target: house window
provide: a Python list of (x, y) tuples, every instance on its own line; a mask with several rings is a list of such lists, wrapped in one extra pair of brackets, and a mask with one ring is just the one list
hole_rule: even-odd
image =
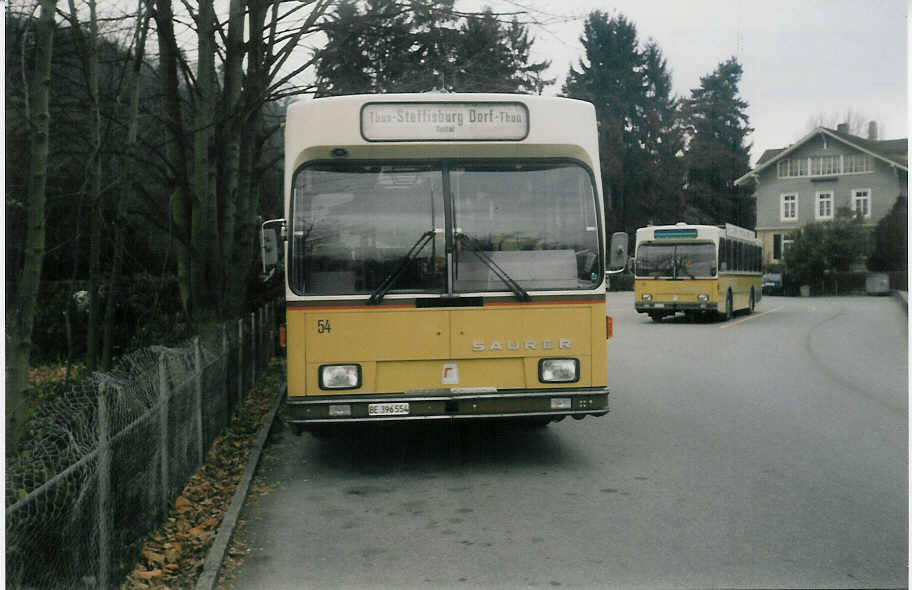
[(830, 156), (818, 156), (810, 158), (811, 172), (811, 176), (823, 176), (836, 175), (840, 173), (840, 156), (828, 155)]
[(808, 160), (805, 158), (792, 158), (790, 159), (784, 159), (778, 162), (778, 176), (781, 178), (785, 178), (802, 177), (807, 176), (807, 166)]
[(782, 240), (782, 258), (785, 258), (785, 253), (788, 252), (789, 248), (791, 248), (793, 243), (795, 242), (795, 240), (789, 239), (786, 239)]
[(870, 218), (871, 216), (870, 189), (854, 189), (852, 192), (852, 207), (855, 212), (865, 218)]
[(792, 245), (794, 241), (793, 239), (783, 239), (782, 245), (783, 255), (784, 257), (785, 252), (787, 252)]
[(856, 174), (873, 172), (873, 161), (872, 157), (866, 154), (851, 154), (843, 156), (844, 174)]
[(794, 193), (781, 194), (781, 207), (780, 209), (782, 221), (797, 221), (798, 217), (798, 195)]
[(820, 220), (829, 220), (833, 219), (833, 193), (828, 191), (826, 192), (820, 192), (816, 193), (815, 212), (815, 219)]
[(782, 256), (782, 234), (773, 234), (773, 249), (772, 260), (781, 260)]

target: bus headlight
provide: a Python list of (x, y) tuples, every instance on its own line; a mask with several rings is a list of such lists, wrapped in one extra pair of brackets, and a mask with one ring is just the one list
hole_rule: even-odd
[(698, 301), (704, 303), (709, 301), (709, 295), (704, 293), (702, 293), (697, 296)]
[(361, 386), (362, 377), (360, 365), (354, 364), (345, 364), (341, 365), (323, 365), (319, 367), (319, 387), (322, 389), (354, 389)]
[(544, 383), (569, 383), (579, 381), (579, 360), (568, 358), (549, 358), (547, 359), (540, 359), (538, 364), (539, 380)]
[(642, 301), (646, 302), (647, 303), (651, 302), (653, 298), (652, 294), (648, 293), (643, 293), (641, 297)]

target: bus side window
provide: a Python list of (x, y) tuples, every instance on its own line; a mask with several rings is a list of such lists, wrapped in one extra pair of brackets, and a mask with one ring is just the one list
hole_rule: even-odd
[(718, 254), (720, 271), (728, 271), (728, 240), (725, 238), (721, 238), (719, 244), (719, 256)]

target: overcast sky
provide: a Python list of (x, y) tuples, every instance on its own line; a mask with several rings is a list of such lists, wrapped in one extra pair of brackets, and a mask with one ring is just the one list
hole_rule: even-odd
[[(699, 87), (700, 77), (711, 73), (719, 63), (735, 55), (744, 68), (739, 95), (750, 104), (747, 111), (753, 128), (751, 158), (753, 164), (765, 149), (784, 147), (807, 134), (810, 120), (819, 115), (843, 115), (850, 110), (865, 119), (878, 121), (880, 139), (907, 137), (909, 124), (907, 91), (908, 69), (907, 0), (458, 0), (457, 7), (467, 9), (485, 5), (504, 12), (526, 6), (543, 11), (536, 15), (548, 25), (531, 28), (536, 39), (533, 60), (552, 59), (549, 77), (557, 77), (557, 82), (547, 93), (558, 94), (571, 62), (575, 65), (583, 54), (579, 40), (586, 15), (595, 10), (622, 14), (635, 24), (641, 44), (653, 38), (662, 50), (672, 73), (674, 93), (681, 97), (689, 97), (691, 89)], [(560, 20), (554, 16), (577, 17)]]

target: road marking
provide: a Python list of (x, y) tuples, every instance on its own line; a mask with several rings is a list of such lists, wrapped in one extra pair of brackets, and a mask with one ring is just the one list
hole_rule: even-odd
[(749, 316), (739, 320), (733, 322), (729, 322), (718, 327), (722, 328), (726, 328), (737, 325), (756, 318), (762, 317), (762, 316), (776, 312), (784, 308), (786, 306), (782, 305), (781, 306), (764, 312), (752, 314)]

